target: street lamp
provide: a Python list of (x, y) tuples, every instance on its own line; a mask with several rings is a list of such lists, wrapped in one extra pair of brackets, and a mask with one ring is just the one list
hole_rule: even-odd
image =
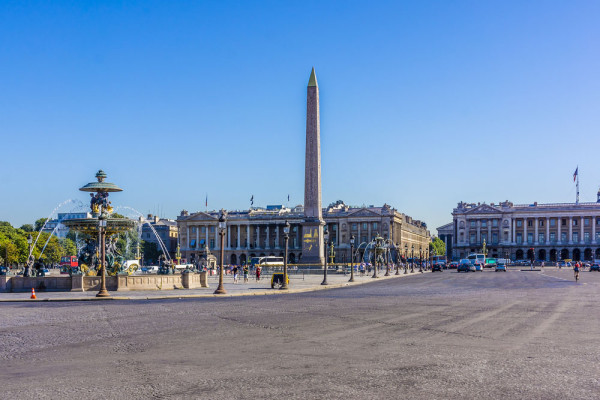
[(218, 286), (214, 293), (215, 294), (225, 294), (227, 293), (223, 285), (224, 261), (224, 239), (226, 228), (226, 223), (225, 210), (221, 209), (219, 218), (218, 223), (218, 230), (220, 237), (220, 261), (219, 282)]
[(349, 282), (354, 282), (354, 277), (353, 258), (353, 248), (355, 241), (355, 237), (352, 235), (350, 239), (351, 251), (350, 256), (350, 260), (351, 276)]
[(394, 246), (394, 248), (396, 255), (396, 271), (395, 275), (399, 275), (400, 274), (399, 271), (400, 262), (401, 254), (399, 257), (398, 252), (398, 246), (397, 242)]
[(283, 229), (284, 235), (285, 246), (284, 261), (284, 270), (283, 283), (280, 289), (284, 290), (288, 289), (288, 266), (287, 268), (288, 262), (288, 243), (289, 239), (290, 225), (288, 221), (286, 219), (285, 224)]
[(327, 278), (327, 253), (329, 238), (329, 232), (327, 227), (324, 232), (325, 253), (324, 270), (324, 277), (322, 282), (321, 285), (328, 285)]
[(415, 272), (414, 271), (414, 243), (411, 247), (411, 273)]
[(408, 256), (408, 244), (405, 244), (404, 261), (404, 274), (407, 274), (408, 272), (408, 260), (407, 262)]
[(100, 207), (100, 214), (98, 217), (98, 223), (100, 238), (100, 267), (102, 272), (101, 279), (101, 286), (100, 290), (96, 295), (96, 297), (111, 297), (106, 288), (106, 274), (105, 247), (106, 225), (107, 227), (106, 218), (106, 214), (102, 211), (102, 207)]
[(372, 277), (373, 278), (378, 278), (377, 273), (378, 261), (379, 241), (379, 236), (377, 232), (374, 241), (374, 248), (373, 267), (374, 273)]
[(389, 261), (390, 261), (388, 257), (387, 250), (386, 253), (386, 261), (385, 259), (386, 265), (386, 272), (384, 276), (390, 276), (389, 269), (390, 271)]

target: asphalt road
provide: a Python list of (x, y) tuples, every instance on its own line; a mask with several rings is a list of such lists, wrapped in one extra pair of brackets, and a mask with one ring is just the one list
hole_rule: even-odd
[(464, 274), (449, 271), (377, 282), (361, 286), (290, 295), (212, 299), (47, 303), (5, 303), (0, 306), (0, 366), (1, 398), (102, 399), (195, 398), (210, 399), (501, 399), (596, 399), (600, 397), (600, 326), (597, 307), (600, 288), (600, 273), (582, 272), (582, 282), (574, 283), (571, 270), (547, 270), (542, 273), (510, 271), (506, 273), (489, 271)]

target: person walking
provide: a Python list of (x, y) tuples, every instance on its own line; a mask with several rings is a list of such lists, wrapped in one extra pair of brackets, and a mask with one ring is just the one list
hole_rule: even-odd
[(577, 283), (579, 276), (579, 262), (576, 262), (573, 267), (574, 273), (574, 277)]
[(235, 285), (238, 281), (238, 267), (239, 266), (235, 265), (232, 270), (233, 274), (233, 282)]
[(248, 283), (248, 271), (249, 273), (248, 265), (244, 265), (243, 267), (244, 283)]
[(256, 265), (256, 281), (260, 281), (261, 267), (258, 265)]

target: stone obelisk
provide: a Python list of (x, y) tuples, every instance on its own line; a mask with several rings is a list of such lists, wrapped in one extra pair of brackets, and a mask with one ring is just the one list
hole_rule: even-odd
[(304, 221), (302, 228), (302, 263), (313, 264), (323, 264), (324, 260), (323, 239), (323, 227), (325, 223), (322, 217), (321, 198), (321, 171), (319, 93), (314, 67), (309, 79), (307, 90), (306, 144), (305, 165)]

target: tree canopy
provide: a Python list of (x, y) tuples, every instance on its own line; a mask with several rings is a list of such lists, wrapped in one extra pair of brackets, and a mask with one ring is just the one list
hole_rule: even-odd
[(437, 237), (433, 239), (433, 240), (430, 244), (430, 251), (432, 255), (445, 255), (446, 253), (446, 248), (445, 243), (439, 238)]

